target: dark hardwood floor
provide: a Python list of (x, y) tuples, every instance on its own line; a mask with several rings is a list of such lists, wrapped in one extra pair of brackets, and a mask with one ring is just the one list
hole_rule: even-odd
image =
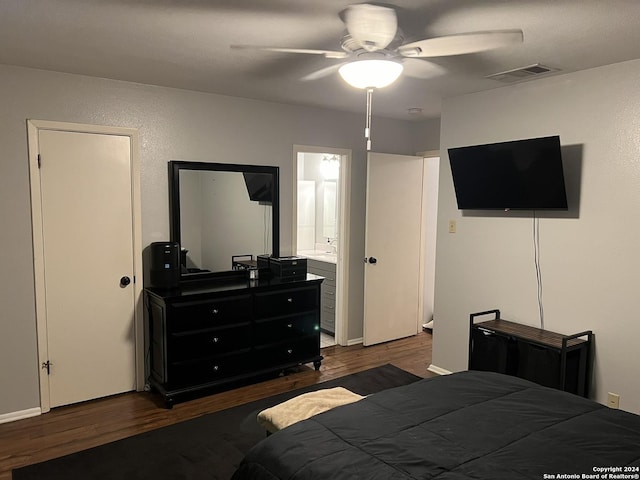
[(346, 347), (334, 346), (325, 348), (321, 351), (325, 358), (319, 372), (308, 366), (302, 366), (294, 373), (255, 384), (246, 386), (175, 405), (172, 410), (165, 409), (158, 396), (145, 392), (133, 392), (54, 409), (50, 412), (39, 416), (0, 425), (0, 480), (11, 480), (11, 469), (54, 458), (206, 414), (280, 393), (329, 380), (388, 363), (423, 377), (436, 376), (427, 370), (431, 362), (431, 352), (432, 338), (430, 333), (421, 333), (413, 337), (368, 347), (357, 345)]

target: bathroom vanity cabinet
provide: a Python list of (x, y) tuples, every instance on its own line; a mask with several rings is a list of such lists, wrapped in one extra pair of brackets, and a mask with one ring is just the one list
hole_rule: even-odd
[(325, 278), (321, 288), (321, 310), (320, 323), (322, 331), (331, 335), (335, 335), (336, 290), (336, 264), (328, 262), (320, 261), (309, 258), (307, 261), (307, 271)]

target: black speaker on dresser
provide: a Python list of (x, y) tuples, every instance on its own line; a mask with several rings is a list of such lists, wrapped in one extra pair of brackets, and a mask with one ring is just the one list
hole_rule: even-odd
[(150, 272), (149, 276), (150, 282), (150, 287), (166, 289), (178, 288), (181, 273), (180, 254), (180, 245), (176, 242), (152, 242), (149, 247), (149, 252)]

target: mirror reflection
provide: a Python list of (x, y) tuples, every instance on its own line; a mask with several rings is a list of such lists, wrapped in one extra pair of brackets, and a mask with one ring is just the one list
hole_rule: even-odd
[(274, 214), (277, 202), (277, 168), (202, 163), (196, 162), (173, 162), (172, 193), (172, 228), (173, 240), (180, 243), (183, 275), (225, 271), (254, 267), (258, 255), (277, 255), (277, 249), (273, 247), (278, 238), (273, 226), (278, 224)]

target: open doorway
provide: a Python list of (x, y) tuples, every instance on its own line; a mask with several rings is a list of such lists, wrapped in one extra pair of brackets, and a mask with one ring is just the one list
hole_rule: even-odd
[(347, 325), (348, 298), (347, 294), (348, 274), (349, 226), (348, 218), (350, 201), (348, 193), (351, 154), (350, 150), (322, 147), (294, 146), (294, 198), (293, 239), (292, 243), (295, 255), (307, 258), (308, 272), (325, 277), (322, 287), (320, 328), (321, 328), (321, 348), (337, 344), (346, 345), (348, 340)]

